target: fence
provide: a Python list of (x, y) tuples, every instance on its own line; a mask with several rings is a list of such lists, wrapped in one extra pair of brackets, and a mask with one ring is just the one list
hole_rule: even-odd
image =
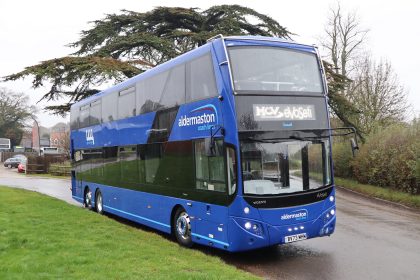
[(51, 164), (58, 163), (62, 163), (68, 160), (68, 157), (65, 155), (46, 155), (42, 156), (34, 156), (28, 157), (28, 159), (26, 169), (26, 174), (43, 173), (49, 173)]
[(64, 163), (51, 164), (49, 168), (49, 174), (59, 176), (70, 176), (71, 174), (71, 166), (69, 162), (62, 162)]

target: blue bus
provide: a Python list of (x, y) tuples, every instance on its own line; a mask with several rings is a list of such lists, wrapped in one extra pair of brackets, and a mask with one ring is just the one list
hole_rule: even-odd
[(72, 197), (86, 206), (100, 213), (107, 212), (174, 235), (180, 244), (189, 247), (196, 243), (231, 251), (242, 251), (330, 235), (335, 231), (335, 193), (333, 181), (331, 154), (331, 132), (326, 97), (327, 87), (322, 63), (315, 47), (273, 38), (248, 36), (224, 37), (220, 35), (209, 40), (206, 44), (77, 103), (71, 107), (71, 155), (73, 160), (72, 183)]

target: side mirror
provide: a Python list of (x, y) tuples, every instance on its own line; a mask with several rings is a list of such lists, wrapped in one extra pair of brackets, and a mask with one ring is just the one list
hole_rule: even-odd
[(356, 155), (356, 150), (359, 150), (359, 148), (354, 138), (351, 138), (350, 140), (351, 146), (353, 157)]
[(215, 141), (213, 137), (209, 137), (211, 138), (206, 138), (204, 139), (205, 149), (206, 155), (209, 157), (215, 156), (216, 155), (215, 148)]

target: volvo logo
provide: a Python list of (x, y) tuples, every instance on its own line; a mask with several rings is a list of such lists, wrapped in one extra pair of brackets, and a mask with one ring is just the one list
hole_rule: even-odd
[(266, 200), (257, 200), (259, 201), (254, 201), (253, 204), (256, 205), (266, 204)]

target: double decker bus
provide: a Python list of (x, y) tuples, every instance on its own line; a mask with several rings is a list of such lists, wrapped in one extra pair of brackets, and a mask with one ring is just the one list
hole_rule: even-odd
[(327, 87), (322, 63), (315, 47), (273, 38), (245, 36), (233, 37), (215, 36), (206, 44), (71, 106), (71, 155), (73, 160), (72, 183), (72, 198), (101, 213), (107, 212), (174, 235), (180, 244), (187, 246), (197, 243), (231, 251), (242, 251), (329, 235), (335, 231), (335, 200), (331, 156), (331, 135), (326, 96)]

